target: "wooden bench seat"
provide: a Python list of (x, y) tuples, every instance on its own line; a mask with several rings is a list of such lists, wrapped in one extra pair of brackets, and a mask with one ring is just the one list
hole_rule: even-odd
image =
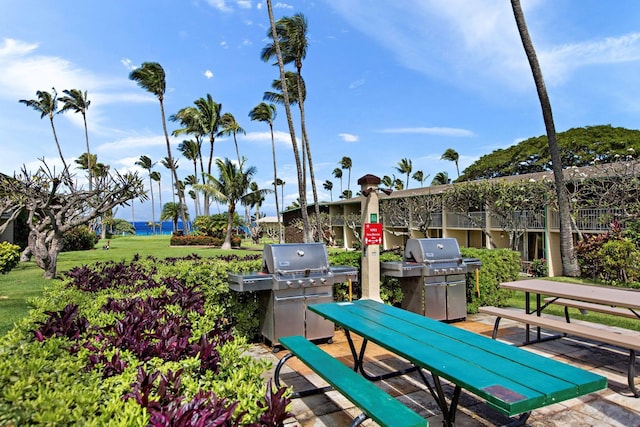
[[(282, 358), (277, 365), (275, 373), (275, 385), (280, 388), (280, 371), (289, 358), (295, 356), (361, 410), (363, 414), (354, 419), (351, 425), (356, 427), (368, 417), (374, 420), (382, 426), (428, 426), (428, 421), (413, 411), (347, 366), (329, 354), (322, 350), (302, 336), (288, 336), (279, 339), (279, 343), (291, 352)], [(298, 397), (328, 390), (325, 388), (313, 389), (310, 393), (300, 392), (294, 393), (294, 397)]]
[(565, 317), (568, 323), (569, 322), (568, 307), (575, 308), (581, 310), (593, 311), (617, 316), (640, 319), (640, 314), (637, 314), (630, 310), (625, 308), (615, 307), (569, 299), (565, 298), (548, 297), (544, 299), (545, 303), (560, 305), (565, 307)]
[(479, 308), (479, 312), (496, 316), (492, 337), (496, 338), (501, 318), (504, 318), (524, 323), (529, 325), (533, 325), (569, 335), (576, 336), (616, 346), (630, 351), (628, 378), (629, 386), (635, 397), (640, 397), (640, 392), (635, 385), (635, 367), (636, 351), (640, 351), (640, 332), (631, 330), (614, 329), (595, 325), (591, 326), (586, 322), (582, 322), (578, 324), (541, 316), (534, 314), (526, 314), (525, 311), (488, 306)]

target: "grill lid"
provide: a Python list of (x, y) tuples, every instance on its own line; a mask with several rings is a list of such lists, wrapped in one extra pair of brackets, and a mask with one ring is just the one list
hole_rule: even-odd
[(329, 264), (327, 251), (324, 243), (304, 243), (300, 244), (269, 244), (264, 246), (263, 255), (263, 271), (270, 274), (290, 274), (303, 273), (308, 276), (311, 273), (322, 273), (326, 274), (329, 270)]
[(462, 259), (458, 243), (455, 238), (422, 238), (418, 239), (408, 239), (404, 252), (404, 257), (405, 261), (409, 261), (426, 264), (453, 262), (462, 263)]

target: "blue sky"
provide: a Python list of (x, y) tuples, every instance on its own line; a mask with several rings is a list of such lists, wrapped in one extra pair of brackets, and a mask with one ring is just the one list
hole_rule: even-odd
[[(308, 89), (306, 105), (307, 123), (320, 199), (328, 201), (331, 195), (321, 187), (326, 179), (334, 182), (333, 199), (339, 195), (341, 182), (331, 175), (343, 155), (352, 158), (351, 190), (357, 192), (356, 179), (365, 174), (403, 176), (394, 169), (402, 158), (411, 158), (414, 168), (432, 176), (443, 170), (455, 179), (455, 165), (439, 158), (448, 147), (460, 153), (460, 171), (484, 154), (545, 133), (538, 100), (508, 0), (292, 0), (273, 2), (276, 18), (302, 12), (309, 23), (309, 51), (302, 70)], [(90, 145), (98, 160), (121, 171), (138, 169), (134, 164), (143, 153), (157, 162), (166, 155), (157, 100), (127, 78), (132, 68), (148, 61), (159, 62), (167, 73), (166, 113), (172, 114), (210, 92), (248, 133), (238, 137), (240, 151), (257, 170), (256, 180), (263, 189), (273, 181), (271, 146), (267, 124), (249, 121), (248, 114), (278, 75), (277, 68), (260, 60), (260, 52), (267, 42), (268, 18), (265, 0), (200, 0), (72, 1), (0, 0), (0, 172), (11, 174), (25, 165), (33, 170), (42, 156), (52, 165), (60, 164), (48, 120), (17, 101), (34, 98), (37, 90), (87, 89), (91, 105), (88, 111)], [(557, 131), (600, 123), (637, 129), (640, 121), (640, 3), (630, 0), (607, 2), (592, 0), (522, 0), (532, 39), (537, 50), (552, 103)], [(284, 109), (279, 105), (276, 123), (278, 176), (285, 181), (285, 207), (298, 197), (295, 169)], [(85, 151), (81, 115), (69, 113), (57, 116), (55, 122), (62, 149), (69, 163)], [(215, 148), (216, 157), (236, 159), (232, 138), (218, 138)], [(170, 173), (161, 165), (155, 166), (163, 178), (163, 202), (170, 200)], [(135, 205), (136, 220), (150, 220), (150, 202)], [(178, 171), (181, 178), (193, 172), (192, 163), (181, 157)], [(267, 197), (262, 210), (271, 215), (276, 214), (272, 195)], [(121, 208), (117, 216), (130, 220), (130, 208)], [(175, 156), (183, 137), (172, 141)], [(346, 170), (342, 186), (347, 189)], [(410, 188), (420, 185), (412, 179)]]

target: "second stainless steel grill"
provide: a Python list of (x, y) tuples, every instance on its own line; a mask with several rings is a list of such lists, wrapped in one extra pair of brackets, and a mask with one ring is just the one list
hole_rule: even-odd
[(405, 245), (403, 261), (381, 262), (381, 274), (399, 279), (404, 295), (402, 308), (439, 320), (452, 321), (466, 319), (466, 275), (468, 268), (461, 255), (457, 240), (453, 238), (425, 238), (421, 239), (409, 239)]
[(229, 285), (231, 289), (240, 292), (257, 291), (260, 305), (260, 325), (261, 333), (277, 351), (280, 337), (291, 335), (301, 335), (311, 340), (332, 339), (334, 332), (334, 324), (306, 309), (309, 304), (333, 302), (333, 284), (349, 281), (357, 281), (358, 273), (357, 268), (348, 266), (330, 266), (325, 245), (321, 243), (308, 243), (304, 244), (277, 244), (265, 245), (263, 252), (262, 272), (247, 274), (229, 273)]

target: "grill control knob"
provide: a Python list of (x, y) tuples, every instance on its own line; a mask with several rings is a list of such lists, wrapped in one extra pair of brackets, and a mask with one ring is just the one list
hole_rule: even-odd
[(310, 279), (309, 281), (310, 285), (315, 285), (316, 281), (315, 279)]
[(293, 282), (289, 281), (287, 281), (285, 282), (287, 286), (291, 287), (293, 286)]
[(320, 280), (322, 284), (326, 283), (327, 281), (327, 279), (323, 278), (320, 279)]
[(304, 281), (302, 280), (298, 280), (298, 284), (301, 286), (304, 286)]

